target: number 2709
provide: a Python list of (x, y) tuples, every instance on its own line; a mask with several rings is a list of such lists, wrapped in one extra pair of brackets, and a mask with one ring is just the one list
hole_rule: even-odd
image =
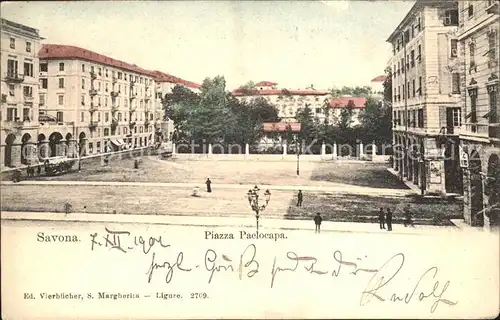
[(190, 293), (190, 298), (193, 299), (207, 299), (208, 297), (207, 293)]

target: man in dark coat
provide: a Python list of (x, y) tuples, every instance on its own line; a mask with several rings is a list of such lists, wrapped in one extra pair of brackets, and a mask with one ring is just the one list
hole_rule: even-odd
[(379, 215), (379, 221), (380, 229), (385, 229), (385, 216), (383, 208), (380, 208)]
[(303, 198), (303, 194), (301, 190), (299, 190), (297, 204), (298, 207), (301, 207), (302, 206)]
[(387, 208), (386, 218), (387, 228), (388, 231), (392, 231), (392, 213), (390, 209), (391, 208)]
[(320, 228), (322, 220), (322, 218), (320, 214), (321, 213), (316, 213), (318, 214), (314, 217), (315, 227), (315, 233), (320, 233)]
[(211, 185), (211, 180), (208, 178), (207, 177), (206, 184), (207, 188), (207, 192), (210, 193), (212, 192)]

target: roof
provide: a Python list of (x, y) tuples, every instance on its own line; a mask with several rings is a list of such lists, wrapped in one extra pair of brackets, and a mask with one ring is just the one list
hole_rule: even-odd
[(261, 81), (257, 83), (256, 82), (255, 86), (276, 86), (277, 84), (278, 83), (267, 81)]
[(339, 97), (337, 98), (331, 99), (328, 104), (332, 108), (346, 108), (350, 100), (354, 103), (354, 108), (364, 108), (367, 100), (367, 98), (363, 97)]
[(166, 73), (156, 70), (154, 71), (153, 72), (155, 81), (158, 82), (166, 82), (185, 85), (186, 87), (193, 88), (200, 88), (201, 86), (202, 85), (193, 82), (182, 79)]
[(18, 23), (2, 18), (1, 17), (2, 29), (6, 29), (13, 28), (16, 30), (20, 31), (23, 35), (41, 40), (45, 39), (41, 37), (40, 37), (38, 29), (34, 28)]
[(371, 82), (384, 82), (387, 78), (387, 76), (383, 75), (379, 75), (381, 76), (378, 76), (372, 79)]
[(136, 65), (119, 60), (82, 48), (68, 45), (48, 44), (44, 44), (39, 51), (39, 60), (58, 59), (79, 59), (102, 64), (137, 73), (148, 76), (153, 76), (153, 72), (139, 67)]
[(300, 132), (301, 130), (301, 123), (299, 122), (277, 122), (275, 123), (264, 123), (263, 131), (266, 132), (286, 132), (288, 127), (290, 127), (293, 133), (294, 132)]
[(232, 91), (233, 96), (240, 96), (271, 95), (327, 95), (329, 91), (309, 90), (296, 90), (280, 89), (258, 90), (237, 89)]

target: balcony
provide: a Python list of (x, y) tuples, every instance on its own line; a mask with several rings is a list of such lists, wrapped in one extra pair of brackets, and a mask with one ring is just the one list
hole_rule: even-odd
[(26, 102), (33, 103), (34, 99), (33, 95), (24, 95), (24, 102)]
[(136, 99), (137, 95), (137, 93), (130, 93), (129, 99), (131, 100)]
[(119, 94), (121, 92), (113, 90), (110, 94), (112, 98), (116, 98)]
[(130, 129), (132, 129), (136, 124), (136, 122), (134, 121), (130, 121), (129, 124)]
[(5, 81), (7, 82), (20, 83), (24, 81), (25, 75), (12, 72), (7, 72), (5, 75)]
[(2, 128), (4, 129), (17, 131), (15, 130), (21, 130), (24, 126), (24, 122), (19, 120), (19, 118), (16, 118), (16, 120), (7, 120), (2, 122)]
[(95, 121), (90, 121), (89, 128), (91, 131), (95, 131), (95, 130), (97, 127), (97, 122)]
[(486, 8), (486, 12), (490, 14), (499, 14), (499, 2), (497, 0), (493, 0), (488, 2), (488, 7)]
[(478, 140), (487, 142), (489, 138), (490, 134), (489, 130), (490, 124), (476, 123), (466, 123), (458, 130), (456, 130), (458, 134), (462, 137), (470, 138), (473, 140)]
[(90, 112), (94, 112), (98, 110), (99, 108), (99, 106), (97, 104), (91, 103), (90, 110)]
[(133, 88), (135, 85), (135, 81), (130, 81), (130, 88)]
[(133, 105), (135, 106), (131, 105), (130, 106), (129, 111), (132, 112), (136, 110), (137, 108), (137, 106)]
[(118, 110), (119, 112), (119, 106), (113, 105), (111, 111), (113, 113), (117, 112)]
[(90, 74), (92, 80), (93, 80), (97, 79), (97, 73), (93, 71), (91, 71)]
[(118, 81), (117, 77), (113, 76), (112, 78), (112, 82), (113, 84), (117, 83), (117, 79)]
[(97, 90), (96, 89), (93, 89), (89, 90), (89, 92), (90, 96), (94, 96), (98, 94)]
[(149, 101), (152, 97), (152, 94), (150, 92), (146, 92), (145, 95), (145, 101)]
[(119, 122), (118, 119), (113, 117), (112, 120), (111, 124), (111, 128), (113, 129), (117, 127)]

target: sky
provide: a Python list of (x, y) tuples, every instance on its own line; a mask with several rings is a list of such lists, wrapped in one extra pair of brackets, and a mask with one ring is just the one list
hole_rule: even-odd
[(383, 73), (390, 56), (390, 45), (385, 41), (412, 6), (414, 1), (317, 1), (149, 1), (3, 2), (0, 9), (2, 17), (40, 30), (44, 43), (75, 45), (149, 69), (163, 71), (190, 81), (201, 83), (206, 77), (225, 76), (227, 88), (231, 90), (250, 81), (274, 81), (281, 88), (299, 89), (313, 85), (317, 89), (327, 89), (344, 86), (369, 85), (371, 79)]

